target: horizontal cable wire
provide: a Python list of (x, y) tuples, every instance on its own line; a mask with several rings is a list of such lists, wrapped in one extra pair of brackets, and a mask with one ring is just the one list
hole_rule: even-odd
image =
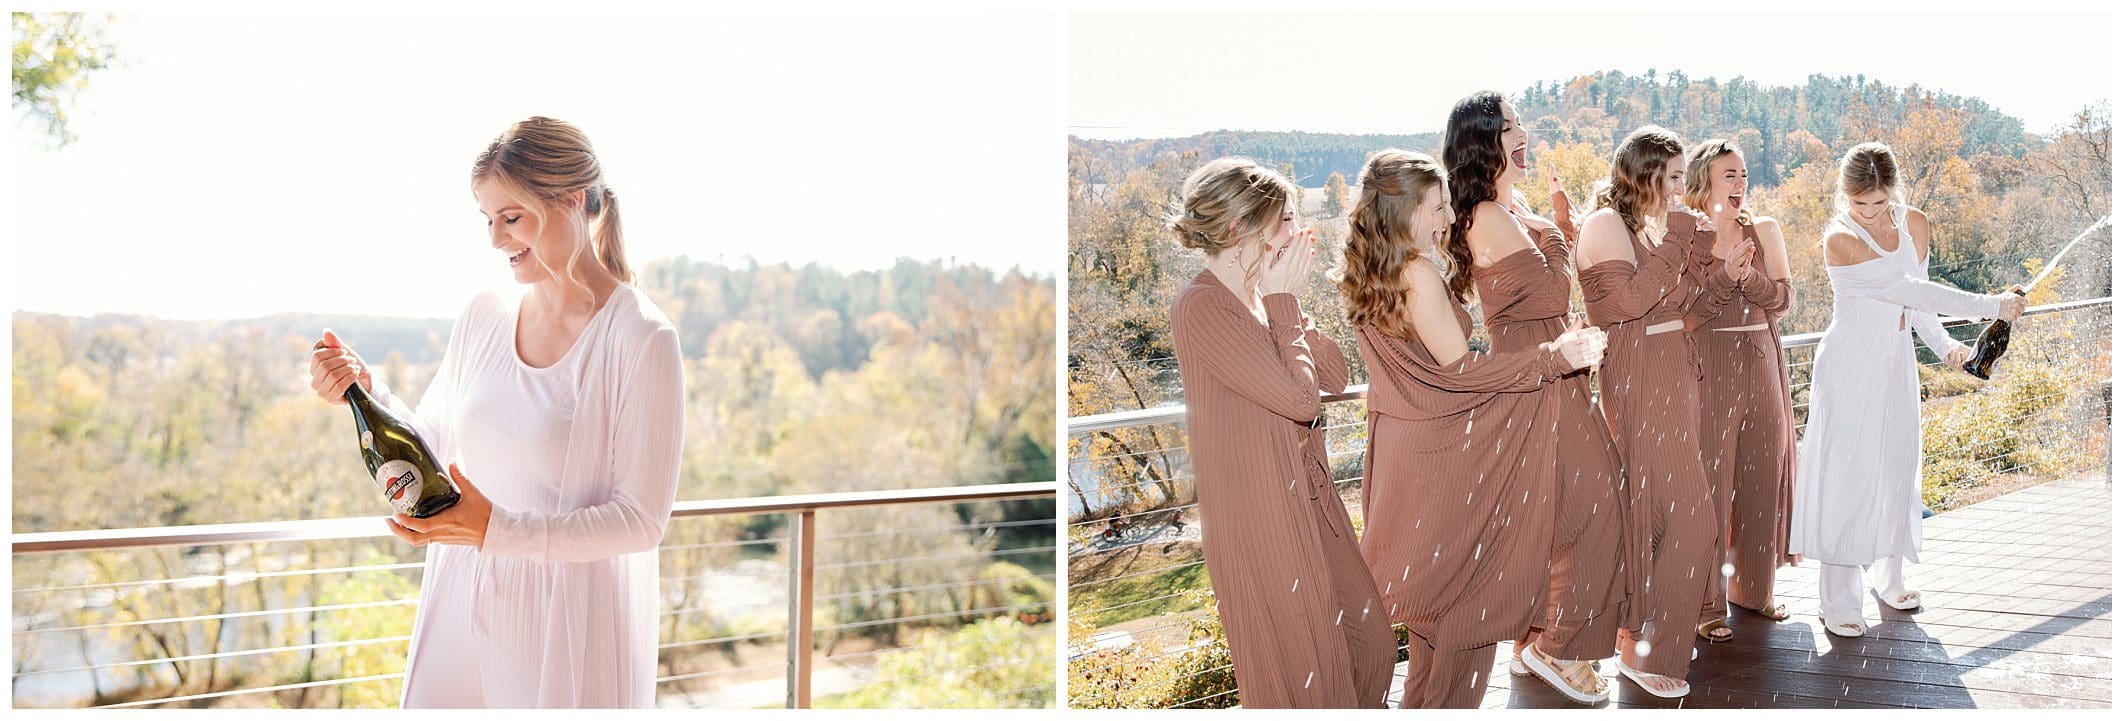
[(362, 572), (366, 571), (415, 569), (424, 567), (425, 562), (347, 566), (334, 568), (265, 572), (240, 572), (216, 575), (195, 576), (167, 579), (131, 581), (109, 583), (21, 588), (13, 590), (17, 594), (42, 591), (80, 590), (90, 590), (196, 582), (230, 579), (238, 579), (246, 582), (258, 579), (322, 574), (341, 572)]
[(169, 703), (307, 688), (335, 686), (394, 679), (405, 677), (403, 672), (350, 678), (316, 681), (246, 689), (197, 694), (98, 706), (92, 708), (124, 708), (156, 705)]
[(366, 639), (326, 642), (289, 646), (138, 660), (62, 668), (21, 671), (14, 674), (16, 678), (33, 675), (86, 671), (135, 666), (169, 664), (202, 660), (305, 650), (358, 646), (410, 641), (410, 635)]

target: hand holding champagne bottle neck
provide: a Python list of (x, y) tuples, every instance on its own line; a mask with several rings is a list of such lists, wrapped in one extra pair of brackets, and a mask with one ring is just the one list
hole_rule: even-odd
[(1999, 320), (2010, 321), (2018, 319), (2024, 311), (2027, 305), (2026, 290), (2018, 284), (2010, 288), (2008, 292), (1999, 294), (2000, 302)]
[(332, 331), (327, 327), (323, 337), (313, 345), (310, 367), (311, 384), (315, 392), (323, 399), (335, 404), (347, 403), (351, 388), (357, 385), (366, 393), (374, 388), (368, 365)]

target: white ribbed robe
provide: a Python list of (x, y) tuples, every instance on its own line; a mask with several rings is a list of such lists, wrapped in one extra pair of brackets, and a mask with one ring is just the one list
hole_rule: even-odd
[(495, 504), (483, 548), (430, 544), (409, 652), (403, 707), (651, 707), (654, 700), (658, 598), (657, 548), (674, 501), (683, 421), (683, 377), (675, 327), (639, 290), (624, 284), (613, 293), (563, 358), (545, 369), (526, 365), (514, 349), (522, 289), (482, 293), (457, 321), (439, 369), (416, 411), (378, 385), (385, 403), (410, 418), (438, 455), (459, 462), (461, 471)]
[(1910, 334), (1913, 328), (1940, 357), (1963, 345), (1949, 337), (1938, 315), (1995, 317), (2000, 307), (1997, 298), (1960, 291), (1928, 280), (1927, 260), (1917, 254), (1907, 227), (1907, 206), (1895, 205), (1890, 211), (1899, 236), (1897, 248), (1885, 250), (1847, 214), (1831, 219), (1830, 228), (1848, 228), (1880, 257), (1861, 263), (1827, 268), (1834, 299), (1831, 323), (1818, 348), (1812, 370), (1806, 430), (1798, 450), (1789, 551), (1827, 563), (1863, 565), (1894, 555), (1915, 563), (1921, 543), (1920, 494), (1921, 446), (1917, 365)]

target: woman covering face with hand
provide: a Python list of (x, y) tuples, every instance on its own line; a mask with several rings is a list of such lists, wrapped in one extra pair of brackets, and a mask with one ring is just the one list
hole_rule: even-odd
[(1185, 247), (1204, 251), (1209, 266), (1183, 288), (1172, 305), (1172, 330), (1187, 406), (1187, 424), (1202, 520), (1203, 552), (1234, 663), (1240, 702), (1250, 708), (1375, 708), (1383, 706), (1394, 663), (1396, 641), (1358, 550), (1350, 518), (1330, 476), (1320, 420), (1322, 392), (1341, 392), (1349, 376), (1340, 350), (1299, 309), (1296, 294), (1303, 291), (1314, 259), (1311, 232), (1298, 230), (1293, 218), (1300, 191), (1285, 178), (1247, 159), (1226, 157), (1211, 162), (1189, 176), (1168, 227)]

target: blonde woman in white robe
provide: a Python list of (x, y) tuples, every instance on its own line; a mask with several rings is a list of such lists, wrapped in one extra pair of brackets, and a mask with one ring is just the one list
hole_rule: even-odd
[(1910, 333), (1913, 329), (1949, 367), (1958, 366), (1971, 349), (1948, 336), (1939, 315), (2014, 319), (2020, 315), (2026, 300), (2013, 292), (1990, 295), (1969, 293), (1927, 280), (1930, 228), (1923, 213), (1898, 202), (1901, 192), (1892, 150), (1877, 142), (1852, 148), (1840, 162), (1839, 199), (1845, 207), (1825, 228), (1824, 248), (1834, 301), (1832, 320), (1815, 356), (1804, 436), (1799, 446), (1789, 551), (1820, 562), (1821, 619), (1828, 633), (1857, 637), (1867, 630), (1863, 612), (1864, 571), (1870, 569), (1874, 594), (1891, 607), (1910, 611), (1921, 606), (1920, 594), (1904, 578), (1904, 564), (1917, 562), (1921, 539), (1919, 478), (1921, 450), (1917, 364)]
[(635, 287), (622, 250), (617, 200), (584, 133), (570, 124), (536, 116), (513, 125), (475, 160), (472, 193), (489, 225), (489, 240), (523, 289), (481, 293), (456, 322), (440, 366), (416, 409), (372, 380), (364, 361), (331, 332), (311, 359), (312, 384), (321, 396), (334, 402), (356, 381), (410, 422), (445, 460), (462, 497), (457, 505), (423, 520), (400, 514), (389, 521), (393, 534), (427, 552), (401, 702), (407, 708), (641, 708), (654, 706), (659, 571), (655, 554), (674, 503), (682, 431), (683, 374), (672, 323)]

